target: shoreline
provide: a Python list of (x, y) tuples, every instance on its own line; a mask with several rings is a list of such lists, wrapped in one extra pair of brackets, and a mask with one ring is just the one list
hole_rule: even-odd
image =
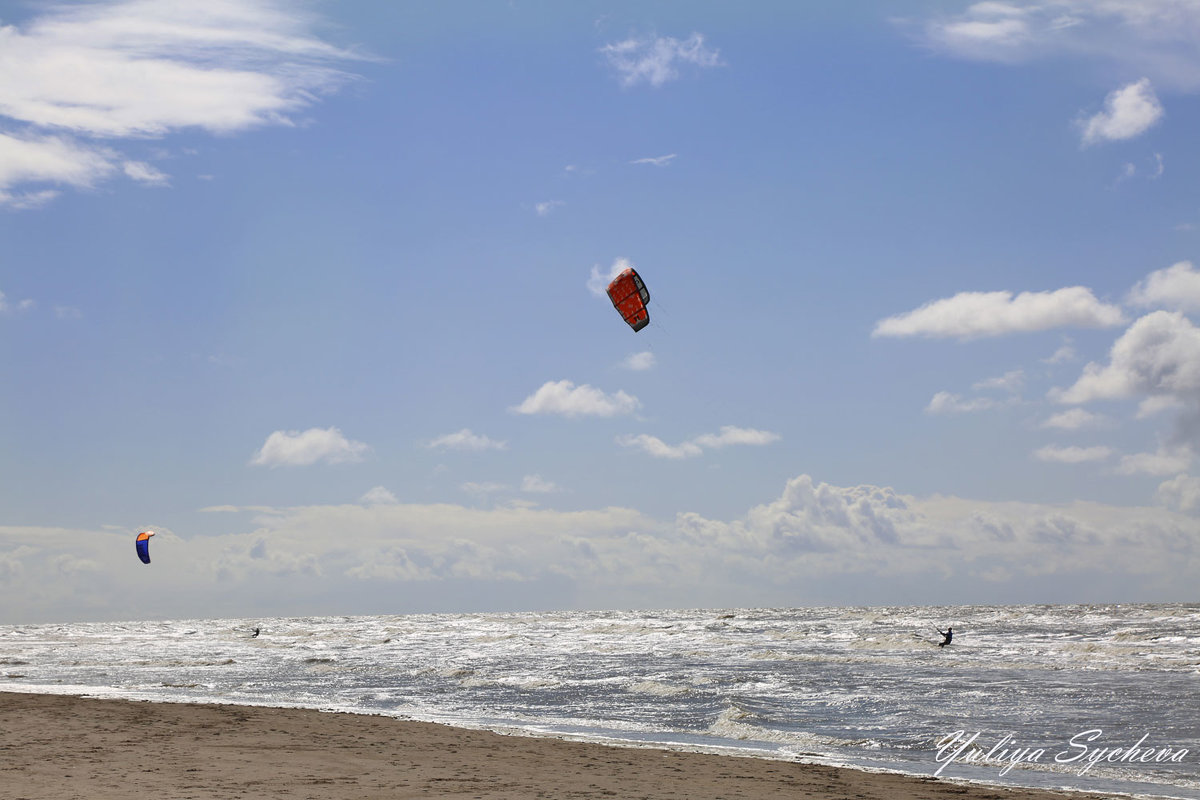
[(46, 800), (63, 797), (112, 798), (181, 798), (278, 797), (315, 799), (464, 797), (509, 800), (609, 797), (625, 798), (708, 800), (788, 798), (910, 800), (953, 797), (962, 800), (1090, 800), (1128, 796), (1007, 787), (739, 755), (704, 753), (501, 733), (374, 715), (275, 707), (162, 702), (0, 691), (0, 782), (15, 800)]

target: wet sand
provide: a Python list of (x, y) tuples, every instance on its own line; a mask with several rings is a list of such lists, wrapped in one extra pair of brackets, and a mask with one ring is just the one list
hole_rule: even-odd
[(375, 716), (239, 706), (157, 703), (0, 692), (0, 797), (11, 800), (241, 798), (361, 800), (365, 798), (478, 798), (513, 800), (591, 798), (709, 800), (789, 800), (793, 798), (895, 800), (954, 798), (961, 800), (1035, 800), (1096, 798), (1100, 795), (976, 787), (936, 780), (752, 758), (664, 751), (497, 734)]

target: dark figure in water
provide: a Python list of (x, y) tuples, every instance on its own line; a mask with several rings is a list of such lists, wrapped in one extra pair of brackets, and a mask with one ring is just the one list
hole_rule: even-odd
[(260, 628), (256, 627), (255, 629), (254, 627), (252, 634), (251, 633), (251, 638), (256, 638), (258, 637), (260, 632)]
[(951, 626), (944, 632), (937, 628), (938, 631), (945, 639), (937, 645), (940, 647), (944, 647), (947, 645), (951, 644), (953, 637), (953, 630)]

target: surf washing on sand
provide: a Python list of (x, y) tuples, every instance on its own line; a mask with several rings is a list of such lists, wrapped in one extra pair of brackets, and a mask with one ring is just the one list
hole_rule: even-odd
[[(1200, 605), (906, 607), (466, 614), (22, 625), (0, 627), (0, 689), (156, 700), (292, 706), (377, 714), (532, 734), (782, 758), (1023, 786), (1200, 799)], [(954, 628), (953, 644), (940, 648), (932, 629)]]

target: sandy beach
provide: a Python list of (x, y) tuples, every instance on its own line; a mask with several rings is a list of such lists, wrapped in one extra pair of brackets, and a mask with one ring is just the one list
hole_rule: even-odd
[(9, 800), (136, 798), (328, 798), (332, 799), (453, 797), (525, 800), (535, 798), (683, 798), (687, 800), (810, 798), (1016, 800), (1083, 799), (1099, 795), (974, 787), (937, 780), (750, 758), (629, 748), (500, 734), (375, 716), (242, 706), (156, 703), (0, 692), (0, 795)]

